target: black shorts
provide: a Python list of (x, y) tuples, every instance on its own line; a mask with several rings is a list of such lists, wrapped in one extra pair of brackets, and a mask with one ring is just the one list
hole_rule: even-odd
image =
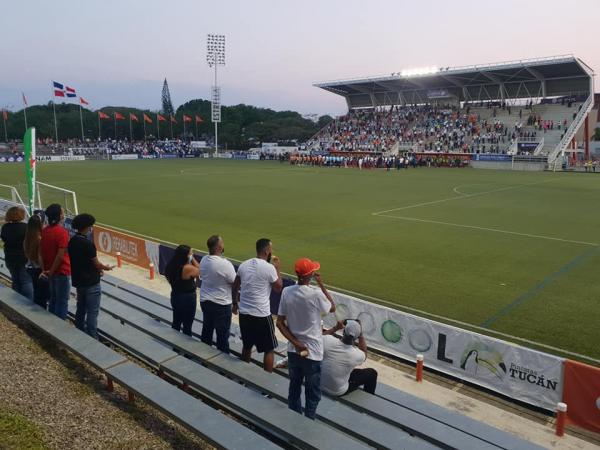
[(244, 348), (251, 348), (255, 345), (259, 353), (267, 353), (272, 351), (278, 346), (278, 342), (275, 333), (273, 320), (271, 315), (264, 317), (258, 317), (246, 314), (239, 314), (239, 323), (243, 345)]

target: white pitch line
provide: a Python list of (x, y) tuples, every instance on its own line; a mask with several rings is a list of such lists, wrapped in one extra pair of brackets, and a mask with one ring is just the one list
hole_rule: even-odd
[(505, 234), (514, 235), (532, 238), (556, 241), (575, 244), (593, 246), (600, 246), (599, 243), (572, 240), (549, 236), (532, 234), (492, 228), (461, 224), (425, 219), (411, 217), (397, 216), (391, 215), (379, 214), (376, 216), (408, 221), (426, 223), (448, 226), (480, 230)]
[[(528, 344), (537, 346), (551, 351), (558, 352), (590, 361), (596, 364), (600, 365), (600, 360), (584, 355), (523, 338), (476, 325), (429, 312), (408, 306), (396, 303), (358, 292), (342, 288), (328, 284), (324, 284), (329, 288), (335, 291), (352, 295), (364, 300), (371, 300), (381, 304), (388, 305), (394, 309), (407, 311), (432, 318), (481, 331), (484, 334), (490, 334), (500, 336)], [(98, 224), (137, 236), (161, 243), (176, 246), (177, 244), (154, 237), (146, 235), (122, 228), (106, 224), (98, 223)], [(282, 271), (281, 274), (286, 275), (293, 279), (296, 276)], [(230, 260), (238, 263), (243, 261), (230, 257), (226, 258)], [(206, 254), (205, 251), (193, 248), (193, 250)]]
[[(458, 196), (416, 204), (371, 213), (374, 215), (381, 215), (386, 213), (414, 208), (451, 201), (464, 199), (488, 194), (492, 193), (505, 191), (544, 183), (554, 181), (550, 179), (528, 184), (517, 185), (505, 187), (477, 193), (469, 194), (461, 194), (460, 192), (456, 192), (461, 195)], [(456, 189), (462, 186), (458, 186), (453, 189)]]

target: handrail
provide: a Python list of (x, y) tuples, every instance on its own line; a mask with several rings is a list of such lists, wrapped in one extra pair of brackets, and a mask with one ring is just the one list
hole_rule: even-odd
[(561, 139), (554, 149), (548, 156), (548, 160), (549, 164), (555, 163), (556, 160), (560, 154), (562, 154), (579, 129), (581, 125), (593, 107), (593, 99), (594, 95), (592, 90), (589, 96), (581, 106), (579, 111)]
[(538, 145), (535, 149), (533, 153), (533, 155), (537, 156), (538, 155), (540, 154), (544, 146), (544, 142), (545, 140), (543, 137), (538, 144)]

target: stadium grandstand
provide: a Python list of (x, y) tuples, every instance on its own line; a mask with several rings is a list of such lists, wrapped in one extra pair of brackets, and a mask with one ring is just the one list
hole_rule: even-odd
[(511, 155), (523, 154), (547, 158), (549, 163), (560, 161), (565, 157), (574, 159), (590, 158), (589, 139), (597, 122), (598, 108), (594, 93), (593, 70), (580, 59), (572, 55), (558, 56), (461, 67), (428, 68), (421, 70), (407, 70), (384, 76), (358, 78), (316, 83), (315, 86), (345, 98), (349, 112), (321, 130), (308, 143), (309, 150), (328, 152), (373, 152), (377, 153), (432, 152), (497, 153)]

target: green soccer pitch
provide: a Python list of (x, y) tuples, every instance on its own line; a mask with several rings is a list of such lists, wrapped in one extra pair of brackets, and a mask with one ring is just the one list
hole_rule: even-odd
[[(512, 172), (463, 169), (422, 168), (397, 171), (296, 167), (277, 162), (182, 159), (160, 160), (46, 163), (38, 164), (38, 180), (76, 191), (80, 211), (94, 214), (97, 221), (176, 243), (186, 243), (204, 251), (207, 237), (215, 233), (223, 236), (228, 257), (240, 260), (253, 256), (256, 238), (272, 238), (275, 254), (281, 257), (284, 272), (292, 273), (294, 260), (305, 255), (321, 262), (323, 279), (328, 285), (369, 300), (453, 324), (461, 326), (499, 337), (515, 336), (600, 360), (600, 210), (599, 206), (600, 175), (589, 174)], [(23, 193), (24, 167), (14, 164), (0, 164), (0, 183), (16, 185)]]

